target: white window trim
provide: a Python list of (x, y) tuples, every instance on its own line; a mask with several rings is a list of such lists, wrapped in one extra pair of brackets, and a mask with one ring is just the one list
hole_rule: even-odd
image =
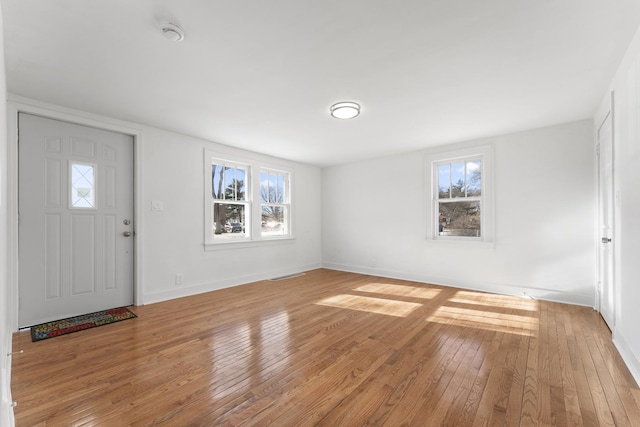
[[(425, 237), (427, 242), (439, 245), (459, 245), (493, 247), (495, 241), (494, 174), (494, 149), (492, 144), (481, 146), (426, 154), (424, 168), (425, 174)], [(437, 199), (438, 191), (435, 165), (444, 162), (453, 162), (460, 159), (466, 159), (479, 156), (482, 160), (482, 190), (481, 223), (482, 237), (439, 236), (436, 230), (437, 225), (436, 220), (438, 216), (437, 209)]]
[[(295, 240), (294, 227), (294, 173), (293, 168), (249, 158), (235, 156), (205, 148), (203, 157), (204, 191), (203, 196), (204, 220), (203, 224), (204, 232), (203, 238), (205, 251), (236, 249), (252, 247), (285, 244), (291, 243)], [(247, 167), (247, 177), (248, 185), (246, 189), (248, 211), (250, 236), (246, 238), (229, 241), (215, 241), (211, 231), (212, 218), (211, 203), (212, 186), (211, 173), (212, 160), (224, 161), (231, 164)], [(289, 174), (289, 213), (288, 235), (262, 237), (261, 232), (261, 203), (259, 199), (260, 189), (259, 173), (264, 170), (278, 171)]]

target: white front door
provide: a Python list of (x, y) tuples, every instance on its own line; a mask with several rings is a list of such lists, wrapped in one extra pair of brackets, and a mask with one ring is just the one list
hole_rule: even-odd
[(612, 330), (615, 323), (615, 298), (614, 275), (614, 246), (612, 241), (614, 226), (614, 192), (613, 169), (613, 135), (612, 116), (610, 111), (599, 127), (597, 133), (598, 157), (599, 218), (600, 239), (599, 262), (599, 309), (602, 316)]
[(26, 114), (19, 113), (19, 326), (24, 327), (48, 321), (133, 304), (133, 137), (125, 135)]

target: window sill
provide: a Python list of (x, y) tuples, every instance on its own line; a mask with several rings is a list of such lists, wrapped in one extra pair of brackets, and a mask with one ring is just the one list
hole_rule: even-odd
[(209, 243), (204, 243), (204, 251), (213, 251), (224, 250), (241, 249), (257, 247), (277, 245), (291, 244), (295, 242), (295, 237), (291, 236), (275, 238), (267, 239), (229, 242)]
[(427, 246), (442, 247), (472, 248), (476, 249), (493, 250), (495, 247), (495, 242), (491, 241), (483, 241), (463, 239), (426, 239)]

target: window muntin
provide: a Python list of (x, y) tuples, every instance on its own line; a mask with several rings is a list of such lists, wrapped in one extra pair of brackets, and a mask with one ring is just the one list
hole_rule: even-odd
[(471, 156), (451, 160), (437, 161), (432, 164), (433, 169), (434, 193), (435, 230), (433, 234), (438, 238), (456, 238), (479, 239), (484, 238), (483, 222), (483, 156)]
[(289, 227), (290, 194), (289, 187), (289, 173), (287, 172), (263, 169), (260, 173), (260, 191), (261, 213), (261, 235), (266, 238), (273, 237), (286, 236), (290, 234)]
[(248, 184), (248, 178), (250, 169), (247, 165), (243, 165), (212, 159), (211, 172), (212, 191), (211, 198), (212, 219), (211, 230), (214, 242), (225, 241), (243, 240), (251, 237), (250, 223), (249, 219), (251, 210), (250, 198), (247, 192)]

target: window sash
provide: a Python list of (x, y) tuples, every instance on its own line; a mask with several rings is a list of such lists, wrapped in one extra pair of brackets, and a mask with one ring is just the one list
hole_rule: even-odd
[[(264, 238), (288, 236), (290, 233), (290, 220), (289, 213), (290, 209), (288, 204), (261, 203), (261, 234)], [(269, 218), (265, 218), (265, 208), (269, 208), (272, 209), (272, 213), (276, 212), (275, 217), (271, 221)], [(277, 218), (279, 216), (282, 218)]]
[[(484, 181), (483, 171), (484, 165), (483, 156), (470, 156), (461, 158), (433, 162), (433, 181), (435, 190), (434, 197), (440, 200), (453, 199), (465, 199), (476, 195), (469, 195), (470, 184), (469, 175), (469, 165), (479, 163), (479, 175), (480, 183), (479, 194), (483, 194), (482, 189)], [(462, 188), (464, 188), (464, 194), (454, 196), (453, 192), (454, 186), (454, 165), (463, 165), (462, 184)], [(440, 185), (441, 171), (444, 166), (448, 166), (448, 176), (449, 180), (447, 196), (445, 197), (442, 196), (442, 188)]]
[[(461, 198), (450, 200), (436, 202), (435, 207), (435, 216), (436, 222), (434, 235), (440, 239), (473, 239), (484, 238), (484, 232), (483, 221), (484, 217), (482, 200), (478, 197), (472, 198)], [(455, 205), (462, 205), (463, 210), (465, 205), (470, 206), (477, 205), (477, 207), (467, 208), (467, 212), (459, 212), (455, 216), (450, 211), (451, 216), (439, 217), (443, 206), (453, 205), (454, 213), (457, 208)], [(444, 228), (443, 223), (450, 224), (450, 220), (454, 224), (459, 225), (456, 227)], [(479, 212), (479, 218), (475, 215)], [(448, 209), (444, 209), (446, 213)]]
[[(219, 159), (211, 159), (211, 163), (212, 169), (211, 173), (212, 191), (212, 199), (218, 201), (249, 201), (250, 199), (248, 192), (250, 185), (251, 168), (247, 165), (224, 161)], [(241, 183), (244, 188), (244, 192), (242, 192), (237, 183)], [(231, 174), (233, 178), (229, 178), (228, 171), (233, 171)], [(216, 167), (223, 168), (218, 172)], [(228, 195), (226, 190), (230, 190), (230, 194)], [(218, 190), (216, 193), (216, 187)]]
[(289, 192), (290, 184), (289, 185), (290, 174), (287, 172), (261, 168), (260, 173), (260, 199), (261, 203), (272, 203), (288, 204), (290, 196)]

